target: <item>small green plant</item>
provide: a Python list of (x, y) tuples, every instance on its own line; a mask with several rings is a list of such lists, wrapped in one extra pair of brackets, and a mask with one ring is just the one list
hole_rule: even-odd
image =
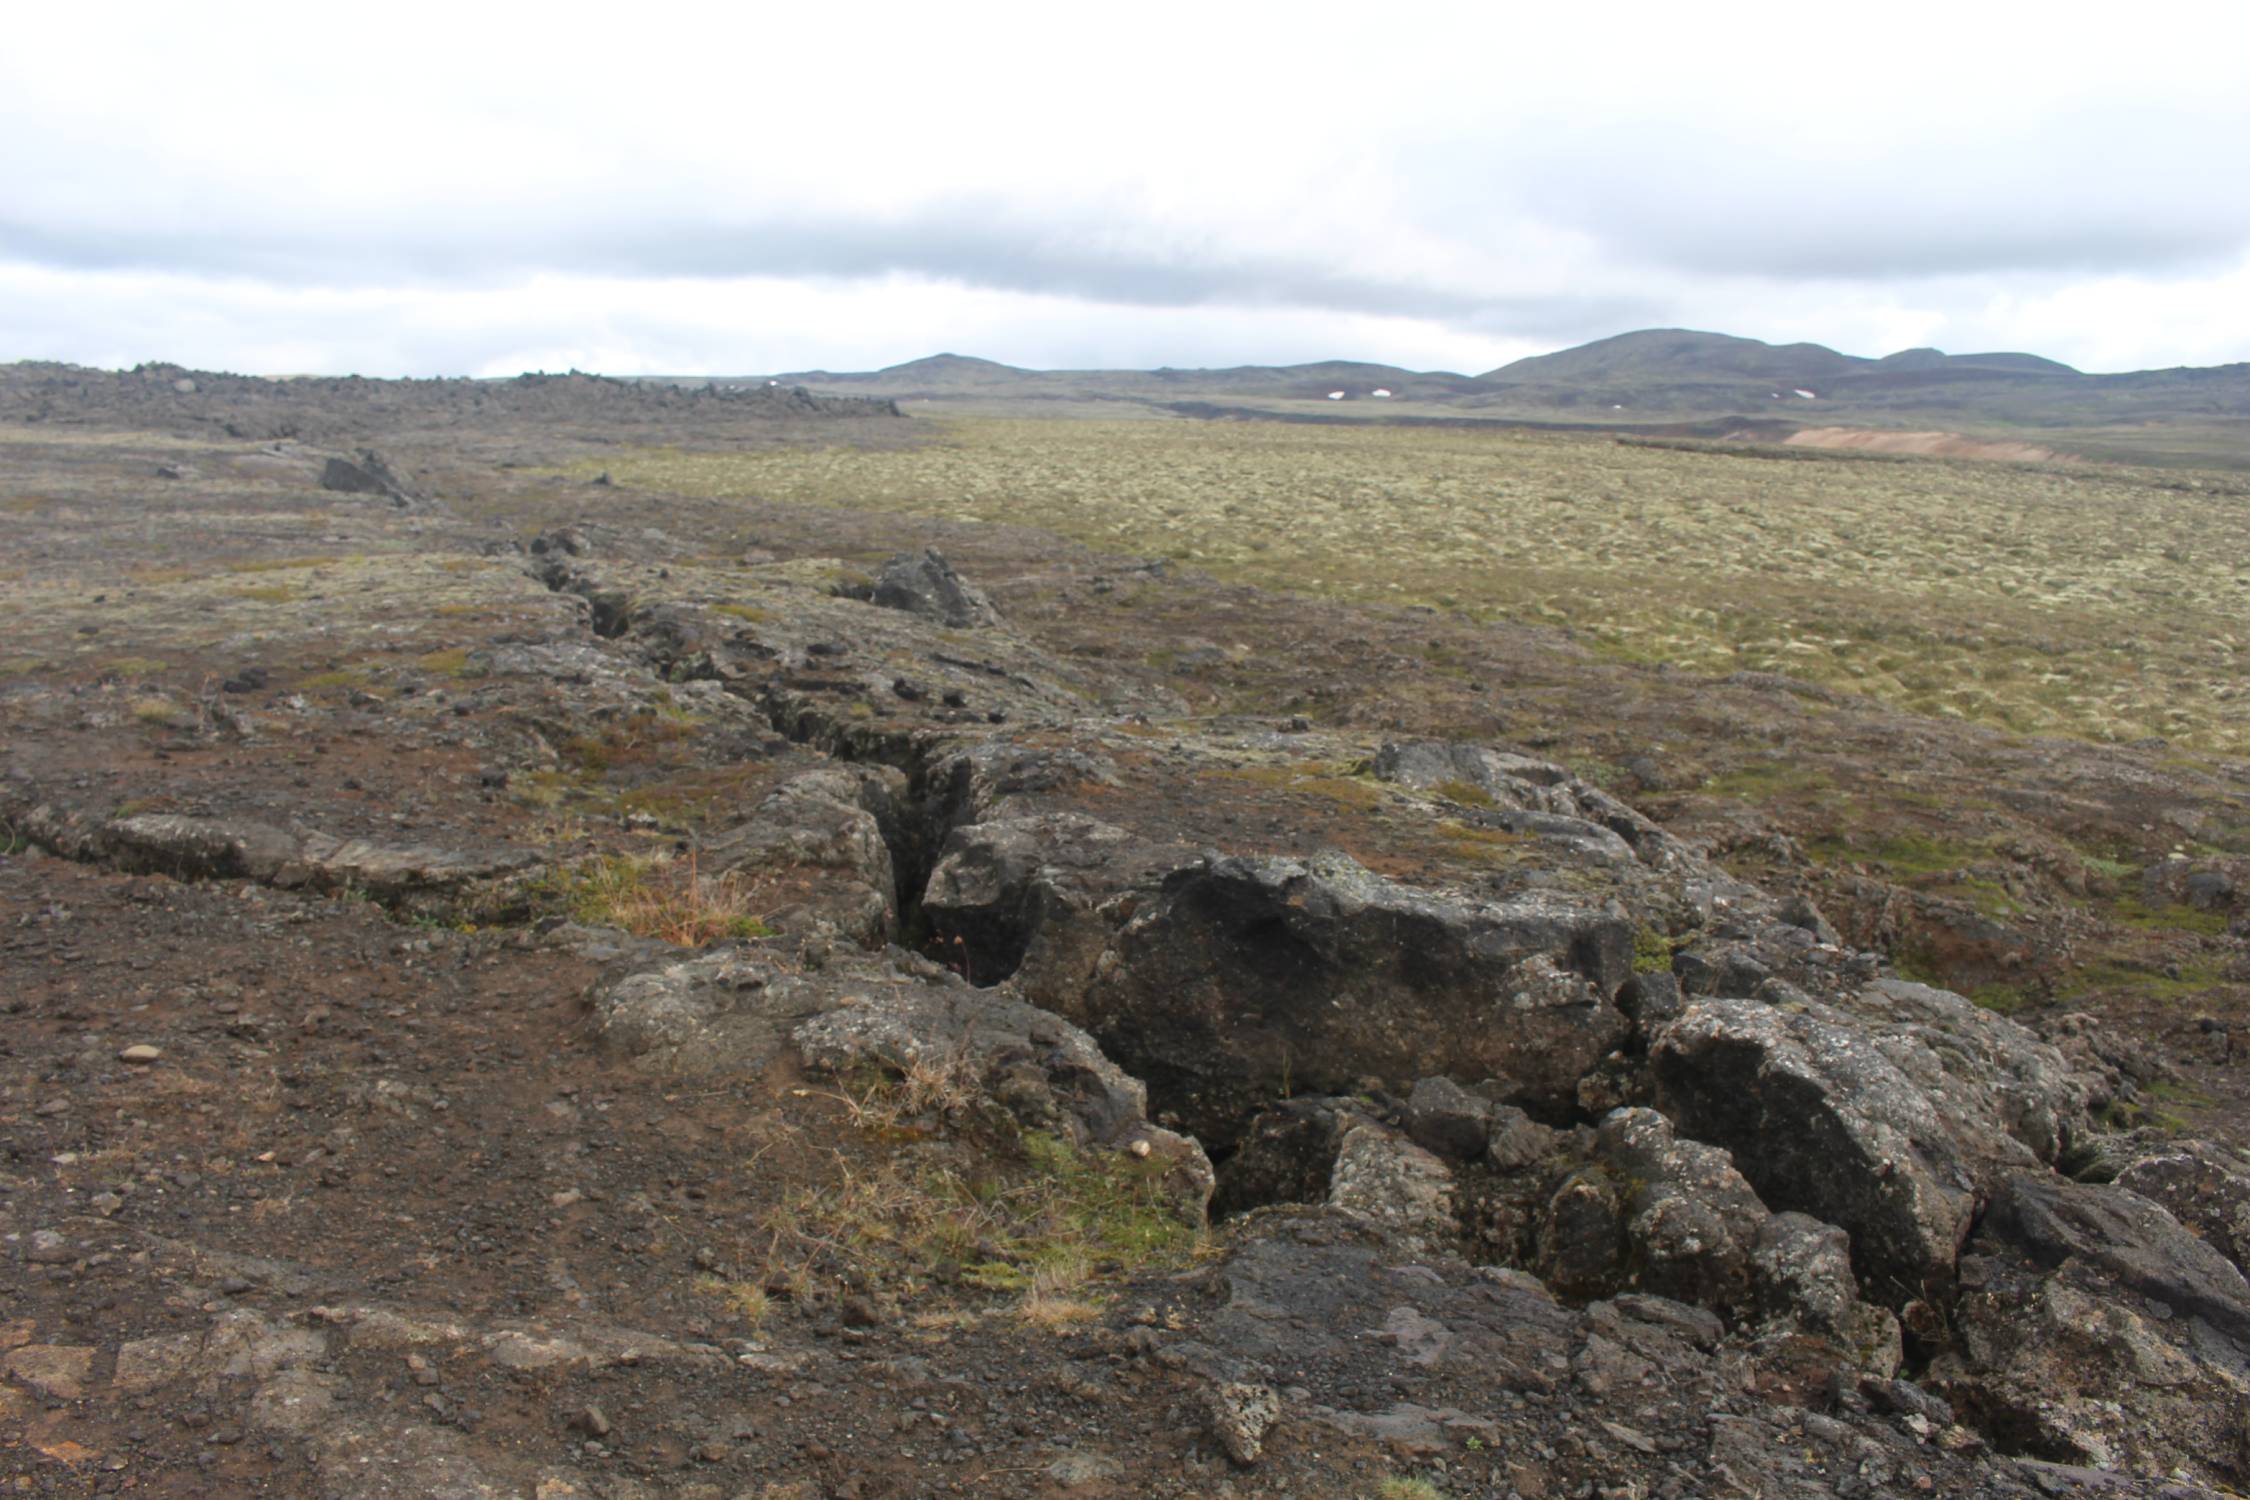
[(2000, 982), (1992, 982), (1975, 986), (1966, 992), (1967, 998), (1980, 1007), (2002, 1015), (2015, 1016), (2035, 1004), (2033, 995), (2024, 987)]

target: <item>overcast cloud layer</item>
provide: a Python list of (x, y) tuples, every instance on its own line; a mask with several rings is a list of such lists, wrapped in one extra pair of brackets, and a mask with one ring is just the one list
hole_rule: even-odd
[(869, 368), (947, 349), (1041, 367), (1186, 365), (1358, 358), (1465, 371), (1637, 327), (1683, 325), (1878, 354), (1913, 345), (2034, 351), (2097, 370), (2250, 360), (2250, 22), (2236, 6), (2141, 6), (2128, 13), (2004, 7), (1584, 8), (1581, 18), (1524, 16), (1507, 7), (1010, 7), (662, 9), (393, 7), (358, 14), (285, 6), (52, 7), (13, 19), (0, 66), (0, 355), (122, 365), (150, 359), (263, 372), (500, 373), (575, 366), (620, 373)]

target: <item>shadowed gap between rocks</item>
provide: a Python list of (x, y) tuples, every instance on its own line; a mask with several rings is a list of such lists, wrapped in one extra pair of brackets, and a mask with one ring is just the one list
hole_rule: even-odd
[[(890, 856), (896, 917), (889, 941), (915, 952), (925, 952), (931, 935), (922, 911), (924, 895), (947, 835), (964, 819), (968, 792), (958, 778), (943, 774), (943, 763), (910, 734), (840, 734), (835, 723), (763, 690), (741, 694), (758, 704), (776, 733), (840, 763), (885, 765), (907, 777), (907, 793), (872, 810), (877, 827)], [(989, 986), (1012, 974), (1023, 950), (1019, 941), (1008, 963), (988, 962), (983, 952), (941, 953), (934, 955), (979, 986)]]

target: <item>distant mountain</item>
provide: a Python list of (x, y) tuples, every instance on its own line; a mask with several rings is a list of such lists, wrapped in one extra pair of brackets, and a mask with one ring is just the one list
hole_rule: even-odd
[(1554, 353), (1519, 360), (1478, 377), (1482, 382), (1503, 385), (1749, 379), (1794, 386), (1872, 372), (1891, 374), (1950, 374), (1969, 369), (1995, 369), (2026, 373), (2078, 374), (2067, 365), (2033, 355), (2008, 353), (1951, 356), (1932, 348), (1910, 349), (1877, 360), (1847, 355), (1814, 343), (1771, 345), (1752, 339), (1692, 330), (1662, 329), (1627, 333)]
[(1775, 344), (1712, 332), (1653, 328), (1521, 360), (1475, 376), (1349, 361), (1210, 369), (1032, 370), (948, 352), (860, 374), (811, 371), (752, 378), (826, 393), (881, 397), (966, 410), (1051, 410), (1061, 403), (1149, 406), (1185, 415), (1314, 421), (1475, 422), (1778, 441), (1805, 427), (1956, 432), (2030, 442), (2085, 456), (2250, 467), (2250, 364), (2096, 375), (2023, 351), (1956, 354), (1920, 347), (1868, 359), (1810, 343)]
[(1028, 370), (980, 358), (944, 353), (868, 372), (843, 374), (813, 370), (763, 377), (783, 384), (911, 400), (982, 398), (1030, 400), (1175, 400), (1189, 398), (1325, 399), (1335, 389), (1366, 399), (1379, 389), (1394, 399), (1447, 398), (1473, 393), (1479, 386), (1472, 378), (1447, 372), (1419, 373), (1392, 366), (1352, 361), (1327, 361), (1289, 366), (1240, 366), (1222, 369), (1090, 370)]
[(933, 389), (1003, 386), (1036, 378), (1040, 373), (985, 359), (949, 353), (942, 353), (870, 372), (841, 374), (824, 371), (809, 371), (778, 377), (783, 384), (848, 384), (894, 386)]
[(1657, 378), (1746, 377), (1785, 383), (1824, 379), (1861, 363), (1817, 344), (1769, 345), (1755, 340), (1686, 330), (1668, 329), (1627, 333), (1550, 354), (1521, 359), (1480, 376), (1480, 381), (1496, 384), (1612, 383)]

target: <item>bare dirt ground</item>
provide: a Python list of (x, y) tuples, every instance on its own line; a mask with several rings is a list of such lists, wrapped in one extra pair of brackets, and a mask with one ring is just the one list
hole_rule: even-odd
[(1785, 446), (1947, 457), (2032, 462), (2070, 461), (2069, 456), (2037, 444), (1971, 438), (1959, 433), (1939, 431), (1889, 431), (1841, 427), (1810, 427), (1798, 431), (1783, 440)]
[[(1180, 1226), (1114, 1184), (1091, 1136), (1062, 1147), (908, 1067), (824, 1069), (786, 1047), (725, 1070), (621, 1052), (591, 996), (688, 955), (621, 898), (648, 894), (779, 992), (791, 983), (985, 985), (977, 930), (916, 915), (941, 832), (896, 826), (949, 752), (1003, 729), (1013, 754), (1104, 769), (1018, 798), (1039, 817), (1100, 819), (1140, 844), (1283, 862), (1334, 851), (1411, 891), (1557, 892), (1639, 916), (1648, 880), (1522, 861), (1535, 836), (1492, 823), (1469, 791), (1406, 794), (1367, 775), (1379, 744), (1425, 737), (1510, 747), (1628, 800), (1728, 875), (1814, 900), (1856, 949), (2048, 1028), (2067, 1011), (2125, 1033), (2144, 1076), (2108, 1121), (2250, 1146), (2238, 1037), (2250, 1023), (2250, 767), (1925, 722), (1782, 678), (1715, 681), (1597, 661), (1561, 634), (1273, 595), (1015, 529), (558, 481), (550, 470), (622, 441), (734, 446), (914, 441), (895, 417), (558, 384), (517, 393), (303, 391), (278, 409), (203, 377), (159, 370), (139, 385), (41, 386), (0, 409), (0, 580), (11, 600), (0, 695), (0, 1478), (15, 1494), (648, 1496), (2032, 1494), (2072, 1492), (2089, 1453), (1924, 1416), (1888, 1377), (1862, 1388), (1760, 1344), (1754, 1359), (1655, 1299), (1557, 1303), (1520, 1271), (1432, 1270), (1350, 1224), (1269, 1208), (1260, 1228)], [(991, 596), (1006, 638), (941, 624), (905, 636), (861, 601), (886, 557), (933, 544)], [(842, 768), (862, 800), (818, 824), (763, 799)], [(367, 468), (366, 444), (386, 461), (371, 487), (339, 489), (331, 458)], [(748, 841), (760, 852), (723, 886), (710, 864)], [(1240, 1412), (1265, 1380), (1296, 1418)], [(1133, 1140), (1168, 1139), (1159, 1097)]]

